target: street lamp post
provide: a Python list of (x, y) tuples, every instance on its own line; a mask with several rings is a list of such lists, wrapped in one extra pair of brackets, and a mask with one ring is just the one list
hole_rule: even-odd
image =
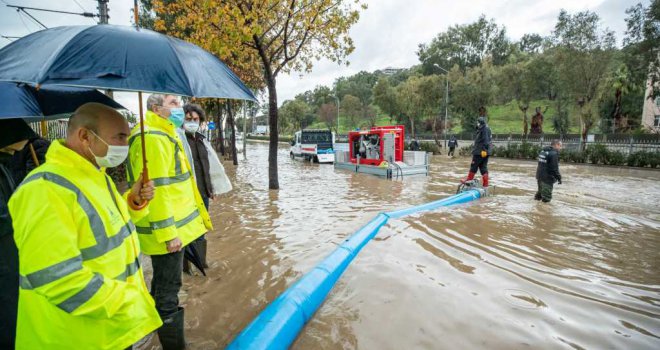
[(447, 130), (448, 110), (448, 101), (449, 103), (448, 96), (448, 74), (449, 72), (445, 69), (441, 67), (436, 63), (433, 64), (433, 65), (446, 73), (446, 85), (445, 108), (444, 129), (444, 144), (446, 149), (447, 147)]

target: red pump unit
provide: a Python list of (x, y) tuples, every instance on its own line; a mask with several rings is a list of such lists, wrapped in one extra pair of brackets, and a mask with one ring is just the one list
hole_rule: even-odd
[(398, 125), (394, 126), (387, 126), (373, 127), (369, 130), (355, 131), (349, 132), (348, 138), (350, 153), (350, 159), (352, 163), (357, 164), (359, 159), (359, 164), (379, 166), (384, 161), (392, 161), (399, 162), (403, 161), (404, 143), (404, 125)]

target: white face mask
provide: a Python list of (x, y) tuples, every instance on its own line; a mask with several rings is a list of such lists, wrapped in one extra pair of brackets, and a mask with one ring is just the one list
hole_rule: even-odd
[(129, 146), (123, 146), (109, 145), (101, 138), (97, 134), (90, 130), (97, 138), (107, 145), (108, 149), (107, 154), (102, 157), (96, 156), (90, 148), (89, 149), (92, 154), (95, 158), (96, 162), (98, 166), (108, 168), (112, 168), (122, 164), (127, 157), (129, 150)]
[(196, 133), (199, 129), (199, 123), (192, 121), (188, 121), (183, 124), (183, 127), (185, 131), (192, 134)]

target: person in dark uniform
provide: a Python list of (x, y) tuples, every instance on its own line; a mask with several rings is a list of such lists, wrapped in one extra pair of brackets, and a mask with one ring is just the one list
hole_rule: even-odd
[(538, 189), (534, 199), (539, 200), (546, 203), (550, 202), (552, 198), (553, 186), (556, 181), (560, 185), (562, 182), (562, 178), (559, 169), (559, 152), (562, 148), (562, 142), (558, 140), (553, 140), (550, 146), (547, 146), (543, 148), (538, 157), (538, 165), (536, 175)]
[(418, 140), (417, 142), (416, 138), (413, 138), (409, 146), (410, 150), (413, 151), (418, 151), (420, 150), (420, 146)]
[[(201, 106), (194, 104), (186, 104), (184, 107), (185, 118), (182, 126), (185, 131), (186, 139), (190, 149), (192, 159), (191, 160), (195, 175), (197, 186), (207, 211), (209, 207), (209, 199), (214, 199), (213, 188), (210, 175), (209, 155), (208, 151), (204, 143), (204, 136), (198, 132), (200, 124), (205, 121), (205, 114)], [(207, 242), (204, 234), (194, 241), (202, 261), (203, 267), (208, 267), (206, 258), (207, 254)], [(189, 260), (184, 259), (183, 271), (187, 273), (191, 273)]]
[(488, 187), (489, 183), (489, 178), (487, 165), (490, 152), (490, 147), (492, 135), (491, 131), (486, 122), (486, 118), (482, 114), (477, 121), (477, 132), (476, 134), (472, 152), (473, 157), (468, 175), (461, 183), (464, 183), (473, 179), (478, 169), (482, 176), (482, 183), (483, 187)]
[(18, 251), (14, 240), (12, 222), (8, 208), (8, 202), (18, 184), (10, 170), (13, 154), (22, 150), (28, 142), (28, 140), (37, 136), (27, 123), (20, 119), (6, 119), (0, 121), (0, 304), (4, 310), (0, 314), (0, 349), (14, 349), (15, 341), (19, 286)]
[(453, 157), (455, 149), (458, 147), (458, 141), (457, 141), (455, 136), (453, 134), (448, 142), (448, 145), (449, 149), (448, 156)]

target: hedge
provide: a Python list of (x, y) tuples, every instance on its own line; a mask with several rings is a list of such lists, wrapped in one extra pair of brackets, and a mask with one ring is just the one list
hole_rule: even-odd
[[(645, 167), (656, 168), (660, 167), (660, 152), (637, 151), (627, 155), (619, 151), (613, 151), (608, 149), (605, 145), (599, 144), (595, 144), (587, 147), (586, 151), (564, 150), (560, 151), (560, 161), (568, 163), (586, 163), (608, 165), (622, 166), (626, 165), (634, 167)], [(493, 156), (515, 159), (536, 159), (542, 148), (538, 145), (523, 142), (520, 144), (511, 144), (508, 146), (498, 146), (494, 147)], [(463, 155), (463, 151), (459, 154)]]

